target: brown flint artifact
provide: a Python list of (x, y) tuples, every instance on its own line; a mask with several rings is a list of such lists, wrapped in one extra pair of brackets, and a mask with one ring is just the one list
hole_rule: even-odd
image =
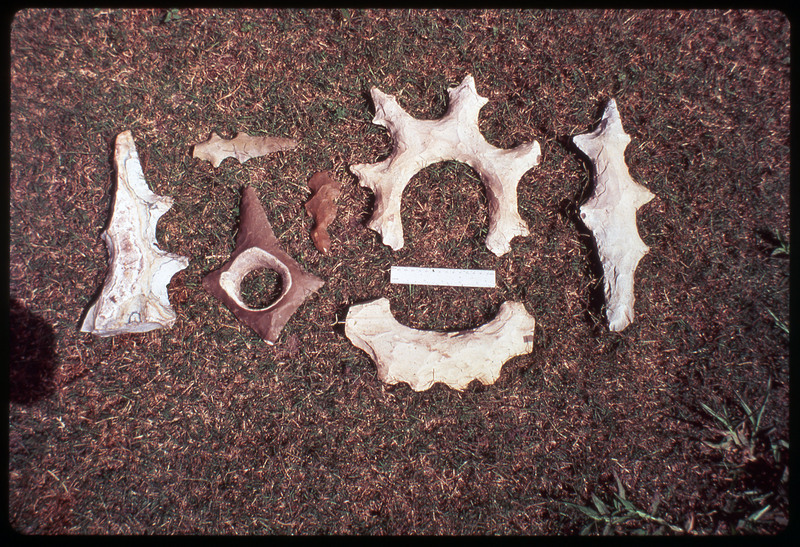
[(315, 225), (311, 232), (311, 237), (318, 250), (327, 256), (330, 252), (331, 241), (327, 230), (328, 226), (335, 220), (337, 213), (337, 206), (335, 201), (341, 193), (341, 183), (333, 179), (329, 171), (322, 171), (312, 176), (308, 183), (313, 194), (311, 199), (305, 204), (306, 211), (314, 219)]
[[(228, 307), (238, 319), (253, 329), (271, 346), (276, 342), (283, 328), (293, 314), (306, 299), (324, 285), (323, 280), (303, 270), (299, 264), (281, 249), (257, 195), (253, 187), (245, 187), (240, 208), (240, 225), (235, 248), (229, 260), (221, 268), (208, 274), (203, 280), (204, 288)], [(264, 268), (273, 270), (281, 276), (282, 292), (279, 298), (266, 308), (256, 309), (250, 307), (242, 301), (241, 282), (248, 273)]]

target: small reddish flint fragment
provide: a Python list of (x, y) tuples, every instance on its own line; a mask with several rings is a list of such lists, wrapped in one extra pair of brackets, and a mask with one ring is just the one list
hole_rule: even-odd
[[(303, 270), (299, 264), (281, 249), (254, 188), (245, 187), (240, 208), (240, 225), (235, 248), (229, 260), (220, 268), (207, 275), (203, 280), (204, 288), (228, 307), (238, 319), (250, 327), (271, 346), (276, 342), (283, 328), (293, 314), (308, 297), (324, 285), (323, 280)], [(263, 268), (274, 270), (282, 277), (282, 293), (278, 299), (266, 308), (254, 309), (246, 305), (241, 299), (241, 282), (248, 273)]]
[(337, 213), (337, 206), (335, 202), (341, 192), (341, 183), (331, 177), (331, 171), (322, 171), (312, 176), (307, 184), (313, 193), (312, 197), (305, 205), (307, 213), (314, 218), (315, 225), (311, 232), (311, 237), (318, 250), (326, 255), (330, 253), (331, 240), (327, 230), (328, 226), (335, 220)]

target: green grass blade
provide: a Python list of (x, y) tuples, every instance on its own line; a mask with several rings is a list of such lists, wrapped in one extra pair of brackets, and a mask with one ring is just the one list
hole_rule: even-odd
[(609, 515), (610, 513), (608, 508), (602, 500), (601, 500), (594, 494), (592, 494), (592, 500), (598, 510), (599, 514), (604, 515)]
[(608, 520), (604, 516), (595, 511), (595, 510), (588, 507), (575, 504), (569, 502), (565, 502), (565, 504), (578, 510), (582, 512), (594, 520), (603, 521)]
[(769, 388), (771, 382), (768, 382), (767, 390), (768, 390), (764, 400), (759, 410), (758, 415), (754, 424), (755, 432), (759, 430), (764, 411), (766, 408), (770, 395)]
[(700, 403), (703, 408), (707, 412), (715, 418), (721, 423), (729, 430), (733, 430), (731, 425), (726, 418), (722, 416), (703, 403)]
[(758, 521), (771, 507), (771, 505), (767, 505), (754, 513), (747, 517), (747, 520), (753, 522)]
[(753, 412), (738, 392), (734, 391), (735, 395), (739, 401), (740, 404), (745, 411), (748, 418), (752, 416)]
[(768, 309), (768, 312), (774, 321), (776, 326), (786, 334), (788, 335), (790, 334), (790, 330), (788, 325), (779, 319), (777, 317), (772, 311)]
[(626, 492), (621, 480), (616, 472), (614, 472), (614, 475), (615, 479), (618, 489), (618, 496), (622, 499), (626, 499)]

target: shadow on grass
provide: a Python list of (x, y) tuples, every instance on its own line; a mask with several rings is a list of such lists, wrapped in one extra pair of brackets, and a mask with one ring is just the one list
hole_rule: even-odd
[[(584, 253), (587, 260), (584, 272), (589, 279), (598, 280), (589, 291), (583, 304), (584, 310), (584, 321), (594, 330), (600, 329), (598, 318), (603, 317), (602, 313), (605, 302), (602, 265), (596, 243), (592, 233), (580, 218), (579, 206), (586, 198), (589, 188), (578, 190), (574, 196), (562, 199), (559, 204), (559, 213), (568, 220), (579, 234)], [(558, 139), (561, 144), (569, 151), (577, 154), (585, 161), (571, 142), (571, 138), (566, 136)]]
[(11, 299), (10, 312), (10, 346), (9, 395), (12, 402), (22, 404), (31, 404), (52, 394), (55, 389), (53, 378), (56, 366), (54, 347), (55, 338), (53, 328), (41, 318), (33, 314), (15, 299)]
[(587, 278), (598, 280), (590, 289), (583, 304), (585, 310), (584, 319), (587, 324), (594, 329), (599, 327), (598, 318), (603, 317), (602, 311), (605, 303), (604, 286), (602, 282), (604, 274), (597, 246), (591, 232), (580, 219), (578, 205), (579, 195), (572, 199), (566, 198), (559, 203), (559, 212), (568, 219), (579, 233), (587, 262), (584, 271)]

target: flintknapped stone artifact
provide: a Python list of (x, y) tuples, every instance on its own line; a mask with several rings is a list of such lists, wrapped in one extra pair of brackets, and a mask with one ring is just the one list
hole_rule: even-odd
[(171, 327), (177, 318), (168, 299), (167, 286), (174, 275), (188, 266), (189, 258), (163, 251), (157, 246), (156, 227), (158, 220), (174, 205), (171, 197), (157, 195), (150, 190), (145, 179), (131, 131), (126, 131), (116, 136), (115, 159), (117, 174), (117, 186), (109, 225), (101, 235), (109, 250), (109, 267), (101, 293), (89, 309), (80, 330), (104, 337), (126, 333), (141, 332)]
[(455, 389), (463, 391), (474, 378), (487, 385), (496, 381), (505, 362), (512, 358), (532, 351), (535, 320), (525, 309), (523, 304), (515, 302), (504, 302), (493, 320), (476, 329), (454, 332), (420, 331), (401, 324), (391, 315), (389, 299), (380, 299), (352, 306), (348, 312), (345, 323), (345, 333), (353, 344), (367, 353), (376, 362), (379, 379), (388, 384), (407, 382), (414, 391), (428, 390), (435, 382), (442, 382)]
[(508, 150), (496, 148), (485, 141), (478, 127), (479, 111), (489, 100), (477, 94), (473, 77), (468, 74), (459, 86), (448, 89), (449, 107), (445, 116), (437, 120), (419, 120), (412, 117), (399, 106), (395, 96), (384, 93), (375, 87), (371, 91), (376, 113), (372, 123), (386, 127), (391, 135), (394, 145), (392, 154), (381, 163), (352, 165), (350, 169), (358, 177), (361, 186), (370, 188), (375, 194), (375, 211), (367, 226), (382, 235), (383, 243), (398, 251), (404, 244), (402, 222), (400, 217), (402, 193), (412, 176), (427, 166), (441, 161), (456, 160), (467, 164), (477, 171), (486, 187), (489, 211), (489, 230), (485, 245), (498, 257), (510, 251), (510, 242), (516, 236), (528, 236), (528, 226), (518, 213), (517, 186), (522, 176), (540, 161), (541, 150), (537, 140)]
[(630, 141), (630, 136), (624, 132), (615, 100), (611, 99), (608, 103), (598, 126), (593, 132), (573, 137), (573, 142), (589, 159), (593, 165), (594, 189), (592, 195), (580, 208), (580, 218), (593, 233), (603, 268), (607, 318), (610, 331), (621, 331), (634, 320), (634, 274), (639, 261), (650, 249), (639, 237), (636, 221), (637, 210), (655, 197), (649, 190), (632, 179), (624, 158), (624, 152)]
[(253, 136), (242, 133), (238, 133), (234, 139), (223, 139), (216, 132), (212, 132), (208, 140), (194, 145), (193, 157), (211, 162), (215, 168), (219, 166), (223, 160), (229, 157), (235, 157), (241, 164), (252, 158), (264, 156), (275, 152), (293, 149), (297, 146), (297, 142), (292, 139), (278, 137), (258, 136)]
[(337, 212), (336, 200), (341, 192), (341, 183), (332, 178), (330, 171), (322, 171), (312, 176), (307, 184), (313, 193), (312, 197), (305, 205), (306, 212), (313, 217), (315, 224), (311, 232), (312, 240), (319, 251), (326, 255), (330, 253), (331, 240), (327, 230), (328, 226), (335, 220)]
[[(266, 213), (253, 188), (248, 186), (244, 189), (240, 210), (240, 223), (235, 248), (229, 260), (220, 268), (204, 277), (202, 284), (207, 291), (226, 305), (238, 319), (249, 326), (270, 345), (274, 345), (287, 321), (306, 299), (324, 285), (323, 280), (303, 270), (299, 264), (281, 249), (267, 218)], [(276, 272), (281, 276), (282, 292), (276, 301), (265, 308), (257, 309), (251, 308), (242, 300), (241, 289), (242, 280), (250, 272), (265, 268)]]

